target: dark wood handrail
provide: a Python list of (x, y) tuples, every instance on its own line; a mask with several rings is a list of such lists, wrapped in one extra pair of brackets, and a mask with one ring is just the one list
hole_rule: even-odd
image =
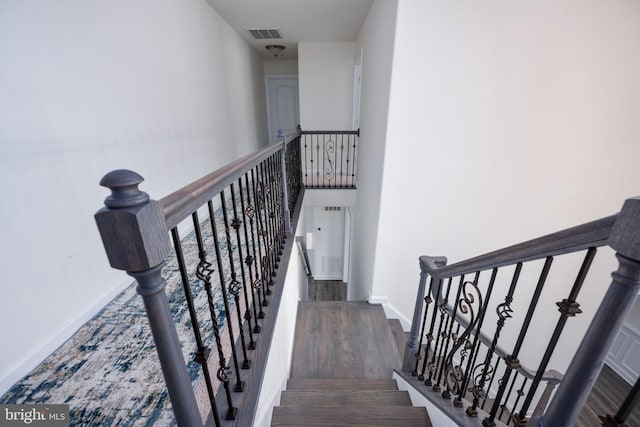
[(544, 258), (548, 256), (555, 256), (606, 245), (618, 215), (610, 216), (518, 244), (450, 265), (438, 266), (434, 261), (434, 257), (420, 257), (421, 268), (425, 269), (433, 278), (440, 279), (473, 273), (490, 269)]
[[(171, 229), (220, 192), (240, 177), (246, 172), (283, 148), (282, 143), (275, 143), (264, 147), (244, 156), (201, 178), (177, 190), (163, 198), (159, 202), (167, 224), (167, 229)], [(299, 134), (295, 132), (284, 137), (286, 144), (296, 139)]]

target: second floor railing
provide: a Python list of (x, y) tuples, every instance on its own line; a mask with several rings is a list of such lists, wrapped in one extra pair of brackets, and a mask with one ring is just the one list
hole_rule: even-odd
[(359, 142), (359, 130), (347, 131), (317, 131), (301, 130), (301, 145), (302, 179), (306, 188), (328, 188), (347, 189), (356, 188), (356, 177), (357, 153)]
[[(297, 217), (302, 196), (299, 133), (281, 137), (282, 143), (262, 148), (156, 201), (137, 188), (144, 178), (132, 171), (119, 170), (108, 173), (99, 183), (112, 191), (95, 217), (111, 266), (125, 271), (138, 281), (137, 291), (142, 297), (177, 424), (183, 426), (222, 425), (224, 419), (241, 426), (251, 424), (269, 351), (286, 268), (293, 243), (291, 228)], [(170, 256), (178, 267), (183, 293), (176, 301), (169, 301), (165, 292), (165, 265)], [(198, 404), (192, 384), (197, 366), (201, 367), (198, 377), (204, 379), (207, 404)], [(190, 324), (177, 328), (174, 322), (174, 313), (188, 311)], [(186, 228), (192, 230), (186, 239), (179, 233)]]
[[(483, 413), (482, 425), (488, 427), (502, 423), (518, 426), (569, 426), (574, 424), (604, 363), (605, 358), (622, 323), (631, 309), (640, 289), (640, 199), (628, 199), (621, 213), (468, 260), (448, 265), (446, 257), (420, 257), (421, 273), (411, 332), (404, 358), (404, 370), (423, 382), (425, 394), (435, 400), (451, 400), (454, 406), (471, 418)], [(619, 267), (578, 349), (567, 344), (566, 328), (571, 319), (583, 313), (578, 302), (581, 290), (588, 286), (602, 286), (602, 278), (589, 275), (598, 247), (609, 246), (617, 252)], [(563, 375), (549, 368), (557, 351), (576, 355)], [(607, 420), (617, 419), (620, 426), (631, 407), (638, 399), (638, 383), (615, 416), (609, 414)]]

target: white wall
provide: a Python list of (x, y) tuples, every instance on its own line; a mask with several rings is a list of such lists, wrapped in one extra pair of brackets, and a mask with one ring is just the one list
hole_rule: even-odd
[(0, 325), (0, 394), (64, 341), (118, 291), (133, 280), (109, 267), (93, 218), (109, 191), (97, 185), (107, 171), (117, 168), (133, 168), (147, 179), (141, 188), (157, 198), (263, 144), (267, 135), (262, 61), (204, 0), (91, 2), (68, 0), (62, 2), (30, 1), (11, 1), (0, 4), (0, 137), (0, 177), (2, 245), (0, 251)]
[[(349, 284), (350, 298), (357, 300), (366, 299), (370, 294), (373, 281), (373, 267), (376, 263), (376, 248), (383, 170), (387, 129), (387, 122), (396, 22), (397, 0), (377, 0), (373, 2), (357, 41), (357, 52), (363, 49), (361, 109), (360, 116), (360, 148), (358, 154), (358, 176), (357, 205), (353, 210), (353, 235), (351, 273)], [(400, 228), (400, 224), (395, 224), (392, 229)], [(404, 220), (407, 214), (397, 220)]]
[[(607, 2), (588, 0), (521, 2), (490, 1), (464, 4), (440, 1), (399, 0), (386, 145), (376, 240), (368, 243), (377, 250), (371, 264), (361, 267), (360, 280), (372, 277), (371, 295), (388, 296), (391, 304), (410, 318), (419, 274), (418, 255), (445, 255), (453, 262), (619, 211), (625, 198), (640, 194), (639, 142), (640, 126), (640, 3), (631, 1)], [(605, 272), (603, 287), (585, 287), (579, 301), (589, 317), (610, 278)], [(359, 204), (371, 199), (368, 206), (375, 210), (377, 199), (362, 191), (358, 196)], [(366, 65), (372, 51), (365, 44), (363, 86), (370, 69)], [(355, 253), (370, 254), (360, 241)], [(368, 90), (363, 87), (363, 108), (372, 103), (364, 100)], [(367, 130), (363, 113), (363, 141)], [(358, 182), (364, 184), (367, 180), (361, 175)], [(568, 336), (582, 336), (578, 330)]]
[(264, 60), (264, 71), (265, 75), (298, 75), (298, 60)]
[(300, 42), (298, 48), (299, 94), (300, 100), (300, 122), (303, 130), (346, 130), (351, 128), (353, 85), (353, 69), (355, 54), (355, 42)]

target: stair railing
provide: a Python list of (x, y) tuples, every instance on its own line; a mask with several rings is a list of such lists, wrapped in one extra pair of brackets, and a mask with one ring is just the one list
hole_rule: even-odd
[[(426, 396), (432, 399), (453, 399), (453, 406), (474, 418), (485, 409), (488, 413), (481, 423), (487, 427), (494, 426), (505, 421), (508, 425), (559, 426), (573, 425), (583, 407), (621, 324), (631, 309), (640, 287), (640, 197), (626, 200), (620, 214), (608, 217), (464, 261), (449, 265), (444, 257), (419, 257), (421, 272), (412, 325), (402, 368), (425, 382)], [(598, 248), (606, 245), (616, 250), (619, 267), (572, 360), (564, 375), (547, 369), (569, 319), (582, 313), (578, 298)], [(573, 260), (580, 255), (579, 266), (565, 298), (555, 303), (558, 318), (542, 343), (530, 333), (541, 316), (550, 317), (549, 305), (544, 305), (543, 291), (558, 289), (556, 283), (547, 286), (555, 259)], [(523, 268), (530, 272), (537, 269), (536, 276), (522, 283)], [(628, 415), (628, 403), (619, 410), (620, 416)], [(532, 369), (524, 367), (524, 359), (536, 366)], [(637, 399), (638, 390), (633, 391), (628, 400)], [(548, 386), (542, 391), (539, 386), (545, 382)], [(504, 338), (508, 326), (511, 337)], [(524, 309), (516, 314), (516, 305)]]
[[(293, 242), (290, 233), (299, 213), (302, 196), (299, 134), (280, 135), (282, 143), (266, 146), (156, 201), (137, 188), (144, 179), (134, 171), (118, 170), (107, 173), (100, 183), (112, 191), (95, 217), (111, 267), (125, 271), (138, 281), (137, 291), (142, 296), (177, 424), (181, 426), (203, 426), (203, 414), (209, 414), (204, 423), (220, 426), (223, 418), (239, 425), (249, 425), (252, 421), (271, 340), (285, 272)], [(164, 289), (163, 266), (173, 248), (179, 269), (186, 307), (173, 307), (178, 310), (188, 310), (193, 337), (178, 336), (171, 308)], [(191, 371), (195, 362), (200, 366), (210, 408), (199, 408), (194, 394)], [(178, 227), (182, 223), (193, 227), (192, 248), (186, 248)], [(191, 360), (187, 369), (184, 351)]]
[(301, 153), (303, 182), (306, 188), (346, 188), (351, 189), (356, 188), (356, 169), (357, 151), (359, 143), (359, 130), (342, 131), (338, 130), (301, 130)]

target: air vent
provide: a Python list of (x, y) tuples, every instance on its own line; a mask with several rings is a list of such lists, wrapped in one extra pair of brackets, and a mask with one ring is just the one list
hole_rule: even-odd
[(249, 33), (253, 36), (253, 38), (257, 40), (278, 39), (283, 39), (278, 29), (248, 29)]
[(331, 206), (326, 206), (325, 209), (325, 211), (340, 211), (341, 209), (341, 207)]

